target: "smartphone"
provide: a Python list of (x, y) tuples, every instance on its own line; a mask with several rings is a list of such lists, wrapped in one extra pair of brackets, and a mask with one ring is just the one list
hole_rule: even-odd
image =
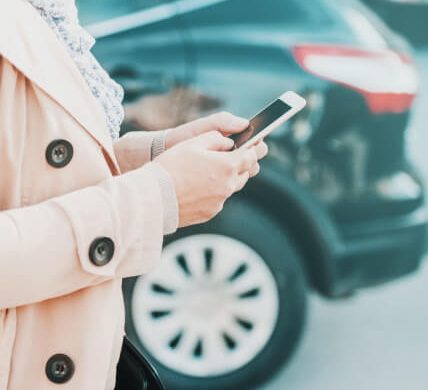
[(295, 92), (288, 91), (270, 104), (250, 120), (250, 124), (248, 128), (242, 132), (231, 136), (235, 143), (235, 148), (245, 147), (249, 147), (254, 145), (265, 137), (305, 107), (306, 103), (306, 100)]

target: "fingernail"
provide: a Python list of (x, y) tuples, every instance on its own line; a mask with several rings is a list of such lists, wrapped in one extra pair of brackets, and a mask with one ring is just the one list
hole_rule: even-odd
[(229, 124), (230, 129), (243, 129), (249, 126), (249, 121), (246, 119), (241, 117), (235, 116), (233, 116), (233, 118), (231, 121), (230, 126)]

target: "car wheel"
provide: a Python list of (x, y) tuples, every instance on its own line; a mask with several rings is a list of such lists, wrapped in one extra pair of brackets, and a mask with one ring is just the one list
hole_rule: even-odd
[(230, 202), (221, 215), (208, 224), (182, 230), (167, 241), (158, 267), (148, 275), (126, 281), (124, 287), (127, 315), (127, 333), (145, 355), (152, 360), (167, 388), (171, 390), (199, 390), (252, 389), (269, 379), (287, 360), (295, 348), (304, 324), (306, 296), (304, 279), (298, 255), (285, 231), (268, 215), (249, 202), (237, 199)]

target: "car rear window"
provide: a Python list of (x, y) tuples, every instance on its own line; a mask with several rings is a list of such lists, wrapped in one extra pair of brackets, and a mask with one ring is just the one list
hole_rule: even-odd
[(98, 22), (144, 10), (149, 10), (157, 6), (177, 3), (178, 7), (190, 10), (197, 9), (197, 18), (193, 21), (196, 25), (201, 23), (205, 25), (218, 24), (220, 19), (222, 24), (233, 24), (237, 23), (252, 24), (266, 21), (291, 24), (314, 23), (330, 22), (327, 10), (322, 0), (206, 0), (201, 0), (201, 3), (194, 6), (196, 0), (81, 0), (77, 0), (81, 24), (88, 24)]
[(240, 24), (257, 24), (258, 22), (283, 23), (291, 24), (322, 23), (329, 22), (330, 18), (323, 1), (317, 0), (226, 0), (214, 8), (208, 7), (198, 12), (198, 18), (193, 21), (197, 24), (199, 21), (205, 25), (210, 24), (210, 19), (217, 25), (221, 20), (221, 24), (235, 24), (238, 20)]
[(168, 3), (171, 1), (161, 0), (87, 0), (77, 0), (76, 3), (78, 7), (79, 11), (80, 22), (83, 24), (88, 24), (102, 21), (144, 10), (149, 9), (162, 4)]

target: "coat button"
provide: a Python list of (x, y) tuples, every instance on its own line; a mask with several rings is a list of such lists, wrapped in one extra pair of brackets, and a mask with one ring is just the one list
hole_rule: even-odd
[(89, 255), (91, 262), (97, 266), (102, 266), (107, 264), (113, 257), (115, 249), (114, 242), (110, 238), (106, 237), (101, 237), (94, 240), (91, 245), (89, 251)]
[(62, 354), (56, 354), (51, 357), (46, 364), (45, 370), (48, 378), (51, 382), (55, 383), (60, 384), (64, 383), (68, 381), (72, 378), (75, 369), (73, 361), (66, 355)]
[(48, 146), (46, 152), (46, 158), (48, 163), (52, 166), (56, 168), (61, 168), (67, 165), (71, 160), (73, 156), (73, 147), (71, 143), (65, 140), (59, 139), (51, 142)]

